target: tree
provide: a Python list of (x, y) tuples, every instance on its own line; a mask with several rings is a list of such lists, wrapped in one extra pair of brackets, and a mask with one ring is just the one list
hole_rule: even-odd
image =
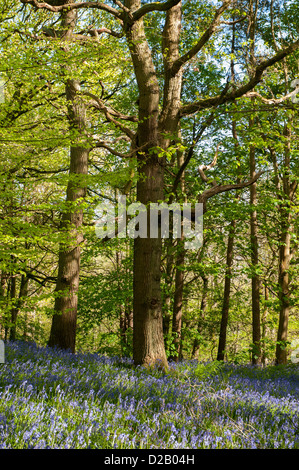
[[(1, 65), (1, 76), (5, 78), (5, 86), (3, 99), (0, 105), (1, 159), (0, 172), (1, 202), (0, 224), (1, 240), (0, 264), (1, 278), (1, 292), (0, 299), (1, 321), (6, 339), (14, 340), (18, 337), (17, 330), (20, 311), (30, 305), (30, 297), (34, 295), (37, 285), (48, 285), (53, 281), (50, 257), (47, 253), (37, 253), (37, 245), (52, 245), (48, 242), (51, 231), (50, 223), (45, 227), (45, 221), (48, 217), (53, 222), (51, 216), (45, 216), (45, 207), (49, 202), (59, 191), (47, 188), (40, 182), (40, 177), (43, 172), (34, 164), (37, 148), (40, 144), (38, 133), (39, 126), (43, 127), (43, 118), (50, 112), (48, 107), (42, 119), (38, 109), (44, 104), (43, 95), (47, 86), (43, 80), (28, 79), (28, 70), (36, 65), (34, 53), (31, 58), (27, 47), (14, 30), (21, 19), (21, 14), (18, 10), (19, 2), (9, 1), (1, 5), (0, 19), (2, 28), (1, 51), (5, 59)], [(39, 163), (49, 155), (45, 144), (40, 146), (43, 150), (43, 157), (40, 156)], [(15, 18), (13, 28), (10, 22), (11, 16)], [(36, 132), (34, 140), (32, 136), (33, 128)], [(46, 265), (45, 274), (41, 273)], [(31, 144), (35, 140), (35, 147)]]
[[(183, 8), (184, 2), (177, 0), (141, 4), (141, 0), (114, 1), (112, 7), (109, 2), (103, 3), (93, 2), (41, 3), (36, 0), (21, 0), (23, 4), (31, 4), (36, 8), (58, 13), (67, 11), (70, 16), (74, 10), (98, 9), (112, 16), (117, 24), (116, 29), (106, 28), (106, 32), (111, 35), (125, 37), (134, 71), (138, 92), (138, 121), (134, 130), (123, 125), (118, 125), (132, 141), (132, 148), (137, 159), (137, 200), (149, 207), (149, 203), (157, 203), (164, 200), (164, 179), (167, 166), (166, 150), (177, 141), (180, 121), (208, 109), (218, 109), (222, 106), (248, 95), (261, 80), (265, 71), (299, 48), (299, 40), (287, 44), (281, 49), (256, 63), (249, 76), (237, 87), (231, 86), (230, 82), (219, 84), (213, 95), (185, 101), (182, 91), (184, 69), (195, 59), (200, 57), (208, 46), (212, 48), (213, 40), (220, 40), (221, 36), (220, 26), (227, 25), (227, 20), (222, 20), (224, 15), (229, 19), (229, 9), (234, 2), (226, 0), (216, 9), (212, 4), (206, 5), (205, 20), (196, 30), (192, 45), (186, 47), (181, 34)], [(134, 331), (133, 354), (135, 363), (146, 365), (160, 363), (163, 367), (167, 366), (163, 336), (161, 290), (161, 253), (162, 245), (161, 236), (156, 239), (137, 237), (134, 242)], [(162, 12), (159, 18), (159, 25), (165, 12), (160, 50), (163, 60), (163, 71), (158, 75), (144, 19), (147, 14)], [(214, 195), (243, 185), (239, 182), (239, 186), (232, 184), (225, 185), (221, 189), (215, 185), (198, 198), (203, 202)], [(103, 114), (112, 122), (112, 116), (107, 107), (102, 107)], [(187, 156), (178, 173), (179, 178), (190, 160)], [(117, 112), (119, 119), (130, 119)], [(101, 101), (95, 100), (101, 109)]]
[[(38, 15), (32, 19), (34, 33), (27, 33), (30, 29), (28, 20), (28, 29), (19, 28), (13, 32), (26, 37), (28, 43), (37, 53), (43, 51), (44, 44), (49, 52), (50, 60), (54, 65), (53, 70), (49, 71), (44, 63), (39, 64), (40, 77), (32, 79), (32, 86), (22, 94), (24, 83), (17, 87), (18, 94), (12, 107), (3, 119), (6, 126), (13, 120), (17, 119), (26, 112), (32, 112), (36, 104), (34, 100), (40, 91), (45, 90), (45, 94), (37, 104), (45, 110), (45, 105), (54, 103), (53, 107), (56, 111), (56, 117), (51, 116), (52, 122), (46, 123), (47, 135), (44, 139), (52, 143), (53, 137), (48, 130), (54, 121), (58, 128), (57, 133), (64, 133), (58, 144), (65, 154), (66, 148), (70, 144), (70, 158), (65, 200), (60, 199), (56, 206), (61, 217), (59, 231), (60, 235), (58, 265), (58, 270), (56, 282), (54, 313), (49, 341), (49, 345), (68, 349), (75, 351), (76, 325), (81, 250), (83, 242), (83, 205), (87, 190), (87, 184), (88, 162), (91, 150), (97, 149), (98, 141), (93, 135), (98, 132), (100, 122), (97, 118), (97, 128), (91, 126), (92, 132), (87, 129), (93, 118), (90, 108), (90, 103), (85, 103), (82, 96), (81, 86), (78, 75), (84, 76), (83, 82), (89, 82), (91, 73), (97, 74), (93, 67), (88, 76), (86, 69), (86, 64), (78, 70), (76, 62), (80, 56), (80, 52), (73, 37), (73, 31), (77, 22), (77, 10), (62, 11), (60, 18), (60, 27), (50, 24)], [(55, 174), (55, 155), (57, 148), (54, 143), (50, 150), (52, 168), (48, 169), (34, 167), (29, 169), (33, 175), (44, 175)], [(38, 80), (42, 82), (42, 86), (35, 87)], [(67, 167), (56, 171), (66, 173)], [(17, 309), (13, 308), (12, 313), (15, 318)], [(63, 83), (64, 91), (60, 90)], [(91, 53), (88, 59), (92, 60)], [(87, 117), (87, 106), (89, 112)], [(63, 125), (67, 122), (68, 126)]]
[[(292, 206), (294, 202), (295, 193), (299, 182), (291, 178), (291, 160), (292, 118), (285, 123), (284, 130), (285, 143), (283, 155), (282, 184), (282, 188), (280, 189), (281, 184), (276, 173), (276, 187), (280, 200), (279, 209), (281, 224), (279, 250), (278, 283), (279, 289), (279, 322), (277, 335), (276, 356), (276, 364), (285, 364), (287, 361), (287, 350), (288, 324), (290, 309), (290, 278), (289, 273), (292, 254), (292, 244), (291, 240), (293, 228), (292, 219)], [(271, 150), (274, 164), (277, 163), (273, 150)]]
[[(250, 188), (250, 203), (251, 207), (250, 224), (250, 240), (251, 252), (252, 274), (251, 282), (252, 286), (252, 343), (253, 347), (252, 358), (252, 364), (258, 364), (261, 359), (260, 341), (261, 337), (260, 322), (260, 280), (258, 272), (259, 261), (258, 246), (258, 223), (256, 207), (257, 203), (257, 184), (255, 181)], [(255, 68), (256, 60), (254, 51), (256, 38), (256, 23), (255, 19), (258, 11), (258, 1), (251, 0), (249, 6), (249, 34), (248, 34), (250, 43), (249, 48), (249, 61), (248, 65), (249, 71), (249, 76), (251, 76)], [(256, 153), (255, 146), (251, 145), (249, 149), (249, 155), (250, 173), (251, 177), (254, 177), (256, 173)], [(254, 124), (254, 118), (249, 117), (249, 133)]]
[[(49, 341), (49, 346), (58, 346), (64, 349), (70, 349), (73, 353), (75, 350), (78, 295), (80, 267), (80, 257), (83, 238), (81, 227), (83, 222), (83, 210), (81, 205), (86, 193), (86, 182), (84, 178), (88, 173), (88, 160), (90, 148), (84, 136), (87, 126), (85, 105), (79, 95), (81, 89), (79, 81), (70, 77), (66, 78), (65, 92), (68, 105), (68, 115), (70, 126), (70, 131), (75, 137), (70, 149), (70, 162), (69, 179), (66, 196), (66, 204), (69, 208), (62, 214), (61, 229), (68, 231), (69, 235), (66, 242), (61, 245), (59, 251), (58, 273), (56, 287), (57, 295), (55, 301), (55, 309)], [(76, 25), (77, 15), (76, 9), (61, 13), (61, 28), (58, 32), (65, 50), (68, 51), (67, 43), (70, 39)], [(66, 76), (70, 73), (70, 68), (66, 66)]]

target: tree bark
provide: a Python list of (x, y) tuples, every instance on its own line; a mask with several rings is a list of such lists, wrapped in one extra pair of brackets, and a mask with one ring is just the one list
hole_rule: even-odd
[[(135, 364), (142, 364), (147, 366), (159, 363), (164, 368), (167, 364), (163, 335), (162, 308), (160, 283), (161, 273), (161, 248), (162, 250), (161, 238), (143, 238), (137, 237), (134, 242), (134, 261), (133, 292), (134, 296), (133, 303), (133, 358)], [(145, 205), (149, 202), (157, 202), (162, 199), (162, 195), (158, 195), (157, 188), (153, 187), (158, 181), (161, 185), (162, 174), (158, 164), (151, 163), (146, 165), (145, 181), (137, 183), (137, 200)]]
[[(69, 244), (62, 244), (60, 248), (56, 289), (55, 308), (49, 341), (49, 346), (56, 346), (63, 349), (68, 349), (74, 352), (75, 348), (77, 309), (78, 300), (77, 295), (79, 284), (81, 245), (83, 241), (83, 236), (80, 230), (83, 219), (83, 213), (82, 209), (77, 209), (66, 213), (63, 216), (61, 227), (68, 230), (69, 240)], [(87, 174), (88, 151), (84, 148), (71, 148), (71, 155), (70, 175)], [(70, 181), (68, 185), (66, 202), (76, 202), (85, 196), (85, 188), (79, 187)]]
[[(167, 11), (162, 40), (164, 53), (165, 80), (162, 111), (159, 117), (159, 103), (160, 93), (157, 76), (150, 49), (146, 39), (142, 18), (126, 26), (126, 35), (130, 50), (139, 92), (139, 120), (137, 132), (137, 145), (142, 147), (142, 153), (137, 153), (139, 177), (137, 184), (137, 200), (149, 208), (149, 203), (157, 203), (164, 200), (164, 173), (165, 157), (157, 155), (153, 150), (158, 147), (166, 149), (170, 143), (171, 137), (176, 134), (179, 120), (181, 85), (181, 71), (174, 75), (170, 71), (172, 63), (178, 56), (178, 43), (180, 31), (181, 13), (181, 1), (179, 4)], [(161, 259), (162, 245), (161, 234), (156, 238), (149, 238), (149, 222), (147, 238), (136, 238), (134, 242), (133, 311), (133, 359), (136, 364), (150, 365), (159, 364), (163, 367), (167, 367), (167, 361), (164, 344), (161, 290)], [(126, 0), (126, 7), (133, 11), (141, 7), (141, 0)]]
[[(143, 147), (143, 152), (137, 154), (139, 177), (137, 184), (137, 200), (148, 208), (150, 203), (157, 203), (163, 199), (163, 167), (160, 163), (158, 157), (155, 153), (151, 154), (150, 150), (156, 147), (158, 143), (158, 125), (159, 87), (151, 54), (144, 32), (143, 20), (141, 19), (127, 27), (126, 33), (139, 90), (139, 122), (137, 132), (137, 145)], [(155, 238), (149, 238), (149, 222), (147, 238), (136, 237), (134, 241), (133, 306), (133, 357), (135, 364), (154, 365), (159, 361), (164, 368), (167, 362), (164, 346), (162, 318), (162, 309), (160, 285), (161, 274), (160, 269), (162, 244), (161, 237)], [(131, 10), (140, 7), (141, 1), (132, 0), (125, 3)]]
[[(89, 150), (86, 145), (76, 145), (76, 140), (84, 138), (84, 131), (86, 127), (86, 118), (85, 107), (78, 94), (80, 90), (80, 85), (78, 81), (71, 79), (67, 79), (65, 89), (66, 97), (68, 104), (70, 134), (74, 142), (70, 149), (70, 161), (69, 180), (66, 195), (66, 209), (62, 217), (61, 232), (68, 239), (60, 244), (55, 303), (50, 335), (48, 343), (51, 347), (57, 347), (75, 352), (77, 313), (81, 247), (83, 240), (81, 229), (83, 221), (83, 211), (80, 205), (86, 194), (86, 183), (85, 178), (88, 172), (88, 162)], [(65, 32), (63, 38), (67, 39), (71, 34), (76, 22), (76, 11), (72, 10), (62, 14), (62, 20), (61, 29)]]

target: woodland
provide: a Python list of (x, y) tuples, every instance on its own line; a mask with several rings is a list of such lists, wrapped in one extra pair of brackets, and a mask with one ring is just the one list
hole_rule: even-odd
[[(189, 360), (281, 365), (295, 361), (299, 340), (298, 186), (299, 176), (298, 104), (299, 100), (299, 5), (297, 1), (262, 0), (174, 0), (154, 1), (0, 0), (0, 338), (7, 342), (19, 340), (75, 353), (95, 352), (112, 357), (131, 358), (135, 365), (167, 367), (169, 363)], [(199, 249), (189, 250), (183, 230), (179, 238), (148, 236), (99, 238), (95, 232), (100, 206), (108, 203), (116, 205), (120, 196), (126, 196), (127, 204), (142, 203), (148, 208), (151, 203), (203, 204), (203, 240)]]

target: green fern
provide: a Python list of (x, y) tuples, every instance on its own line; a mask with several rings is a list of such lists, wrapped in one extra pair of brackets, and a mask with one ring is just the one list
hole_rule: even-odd
[(219, 374), (219, 373), (223, 367), (223, 363), (220, 361), (211, 361), (213, 362), (203, 363), (199, 363), (195, 371), (195, 376), (200, 380), (205, 380), (215, 375)]

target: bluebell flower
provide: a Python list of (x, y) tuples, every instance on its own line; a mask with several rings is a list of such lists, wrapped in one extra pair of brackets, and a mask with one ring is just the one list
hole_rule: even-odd
[(0, 369), (0, 448), (22, 447), (33, 448), (133, 448), (138, 447), (161, 448), (292, 448), (298, 444), (297, 419), (299, 408), (298, 383), (298, 371), (286, 369), (285, 377), (281, 372), (269, 371), (265, 380), (259, 371), (250, 367), (236, 367), (229, 364), (225, 366), (230, 378), (223, 382), (219, 375), (202, 382), (195, 376), (196, 362), (173, 363), (169, 367), (180, 373), (176, 376), (164, 375), (155, 370), (151, 373), (140, 367), (133, 369), (123, 368), (122, 364), (133, 364), (128, 359), (104, 357), (96, 354), (76, 355), (54, 349), (36, 347), (32, 344), (18, 342), (7, 345), (9, 359), (11, 364)]

